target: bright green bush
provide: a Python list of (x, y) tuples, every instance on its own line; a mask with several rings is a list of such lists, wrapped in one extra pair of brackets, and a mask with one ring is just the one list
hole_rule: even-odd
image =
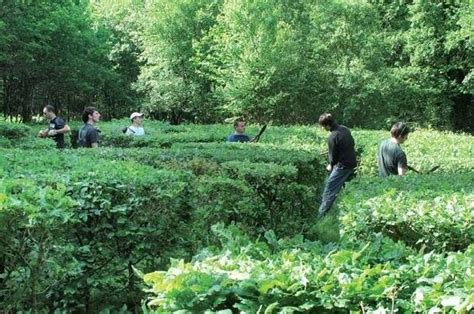
[(401, 240), (412, 246), (425, 247), (430, 250), (445, 251), (465, 250), (474, 240), (474, 188), (472, 184), (474, 180), (474, 174), (470, 172), (461, 174), (445, 174), (415, 175), (403, 178), (391, 177), (386, 179), (372, 178), (365, 178), (350, 184), (338, 203), (341, 210), (342, 232), (347, 238), (370, 240), (379, 232), (395, 240)]
[[(416, 130), (410, 134), (408, 140), (401, 146), (407, 156), (408, 164), (418, 170), (425, 172), (431, 169), (435, 166), (440, 166), (436, 173), (451, 173), (470, 172), (474, 167), (474, 137), (464, 134), (455, 134), (451, 132), (442, 132), (431, 130)], [(364, 175), (378, 175), (376, 156), (378, 143), (383, 140), (391, 137), (389, 131), (378, 131), (354, 130), (353, 132), (356, 144), (362, 153), (362, 159), (360, 173)]]
[[(151, 149), (140, 158), (136, 158), (137, 151), (132, 149), (86, 150), (38, 150), (36, 154), (26, 154), (22, 149), (2, 150), (0, 161), (1, 173), (7, 177), (31, 180), (38, 187), (63, 186), (65, 195), (75, 202), (73, 218), (60, 226), (68, 233), (55, 232), (56, 228), (51, 228), (51, 239), (47, 246), (51, 254), (50, 259), (64, 263), (63, 270), (50, 276), (64, 276), (62, 280), (42, 290), (34, 309), (50, 309), (61, 308), (88, 312), (103, 308), (102, 300), (107, 299), (107, 305), (114, 309), (125, 303), (132, 309), (142, 297), (140, 285), (133, 273), (133, 267), (147, 271), (166, 266), (171, 257), (188, 258), (203, 246), (216, 243), (217, 239), (210, 234), (210, 226), (218, 222), (238, 224), (255, 236), (273, 227), (279, 235), (294, 235), (300, 230), (298, 226), (309, 223), (314, 210), (316, 185), (304, 185), (308, 181), (294, 165), (259, 162), (225, 161), (218, 162), (204, 158), (181, 158), (178, 150), (159, 160), (160, 152)], [(25, 294), (18, 297), (16, 305), (12, 306), (17, 309), (27, 308), (33, 303), (31, 295)], [(299, 162), (300, 167), (316, 160), (303, 154), (292, 158)], [(57, 243), (67, 243), (64, 256), (51, 249)], [(28, 254), (36, 254), (33, 247)], [(8, 270), (5, 276), (12, 276)], [(21, 280), (26, 280), (21, 273)]]
[(74, 210), (77, 204), (71, 197), (67, 196), (65, 184), (58, 184), (47, 186), (41, 186), (30, 178), (15, 179), (3, 178), (0, 182), (0, 241), (1, 245), (0, 258), (0, 305), (4, 312), (15, 312), (22, 309), (43, 309), (53, 305), (54, 299), (50, 298), (51, 289), (56, 286), (64, 287), (64, 281), (67, 276), (74, 272), (79, 265), (74, 257), (74, 246), (67, 240), (71, 231), (69, 227), (77, 220)]
[(219, 225), (213, 229), (222, 241), (222, 249), (216, 252), (206, 251), (196, 256), (191, 264), (175, 259), (168, 271), (157, 271), (144, 275), (144, 281), (149, 287), (149, 297), (146, 301), (147, 313), (159, 313), (179, 311), (189, 312), (220, 311), (227, 313), (238, 311), (248, 313), (264, 312), (269, 313), (301, 312), (334, 313), (353, 311), (370, 312), (374, 311), (425, 312), (438, 310), (448, 312), (467, 312), (473, 308), (472, 279), (471, 269), (474, 247), (470, 246), (466, 252), (451, 254), (447, 257), (433, 253), (417, 254), (402, 245), (381, 237), (374, 243), (362, 243), (350, 248), (339, 247), (336, 251), (316, 243), (305, 242), (297, 238), (289, 241), (277, 240), (271, 232), (266, 234), (267, 241), (250, 241), (232, 229), (223, 230)]

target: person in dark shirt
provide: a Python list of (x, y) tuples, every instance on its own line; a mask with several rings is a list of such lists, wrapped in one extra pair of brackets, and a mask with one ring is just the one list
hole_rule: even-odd
[(331, 132), (328, 138), (328, 160), (329, 162), (326, 168), (330, 174), (327, 180), (322, 197), (322, 201), (319, 210), (319, 217), (323, 216), (329, 211), (344, 183), (349, 180), (354, 176), (355, 169), (357, 165), (354, 140), (349, 129), (342, 125), (338, 125), (330, 113), (323, 113), (319, 119), (319, 124), (326, 130)]
[(246, 127), (245, 122), (243, 119), (239, 118), (234, 121), (234, 125), (235, 133), (231, 134), (227, 139), (227, 142), (250, 142), (251, 138), (247, 135), (245, 133), (245, 129)]
[(404, 122), (396, 122), (391, 129), (391, 138), (383, 141), (379, 144), (377, 152), (377, 159), (379, 171), (379, 175), (382, 177), (386, 177), (392, 175), (399, 175), (401, 176), (405, 174), (408, 168), (407, 159), (406, 155), (399, 145), (403, 144), (406, 140), (410, 131), (409, 127)]
[(84, 122), (84, 126), (80, 129), (78, 138), (78, 142), (80, 147), (94, 148), (98, 148), (99, 138), (99, 132), (95, 125), (100, 119), (100, 114), (95, 107), (86, 107), (83, 113), (82, 118)]
[(62, 149), (65, 147), (64, 134), (70, 131), (70, 127), (66, 124), (64, 120), (56, 115), (56, 111), (54, 107), (50, 105), (48, 105), (43, 108), (43, 115), (48, 119), (49, 123), (48, 128), (41, 130), (38, 134), (39, 137), (51, 137), (56, 143), (57, 148)]

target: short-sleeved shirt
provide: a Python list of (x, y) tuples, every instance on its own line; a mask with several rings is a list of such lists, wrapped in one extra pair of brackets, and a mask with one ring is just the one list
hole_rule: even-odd
[(380, 142), (377, 153), (377, 157), (379, 172), (380, 177), (386, 177), (390, 175), (398, 175), (398, 168), (407, 168), (407, 159), (406, 155), (401, 148), (399, 144), (395, 143), (390, 139)]
[(143, 127), (136, 127), (132, 125), (132, 126), (127, 127), (126, 133), (124, 134), (129, 135), (140, 136), (145, 135), (145, 132)]
[(242, 134), (232, 134), (227, 138), (227, 142), (248, 142), (250, 141), (250, 137), (248, 135)]
[(79, 146), (84, 147), (92, 147), (93, 142), (94, 143), (98, 143), (99, 141), (99, 134), (98, 130), (92, 125), (87, 123), (80, 129), (78, 140)]
[[(56, 116), (55, 118), (50, 121), (48, 127), (48, 131), (52, 130), (56, 130), (63, 129), (65, 126), (65, 121), (61, 118)], [(57, 147), (57, 148), (61, 148), (61, 149), (65, 147), (64, 136), (64, 134), (56, 134), (53, 138), (56, 143)]]

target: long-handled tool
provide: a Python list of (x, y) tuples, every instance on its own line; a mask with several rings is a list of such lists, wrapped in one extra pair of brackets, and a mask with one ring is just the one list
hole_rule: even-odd
[(261, 136), (264, 132), (266, 130), (267, 126), (265, 123), (259, 132), (250, 142), (258, 142)]
[(422, 172), (410, 166), (407, 166), (408, 169), (416, 173), (421, 174), (427, 174), (431, 173), (435, 171), (439, 168), (441, 167), (438, 165), (436, 166), (435, 166), (426, 172)]

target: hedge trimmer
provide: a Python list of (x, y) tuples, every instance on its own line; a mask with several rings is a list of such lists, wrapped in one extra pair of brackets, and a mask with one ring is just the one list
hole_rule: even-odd
[(435, 171), (439, 168), (441, 167), (438, 165), (436, 166), (435, 166), (426, 172), (422, 172), (410, 166), (407, 166), (408, 169), (416, 173), (421, 174), (427, 174), (431, 173)]
[(266, 130), (267, 126), (265, 123), (259, 132), (250, 142), (258, 142), (261, 136), (264, 132)]

